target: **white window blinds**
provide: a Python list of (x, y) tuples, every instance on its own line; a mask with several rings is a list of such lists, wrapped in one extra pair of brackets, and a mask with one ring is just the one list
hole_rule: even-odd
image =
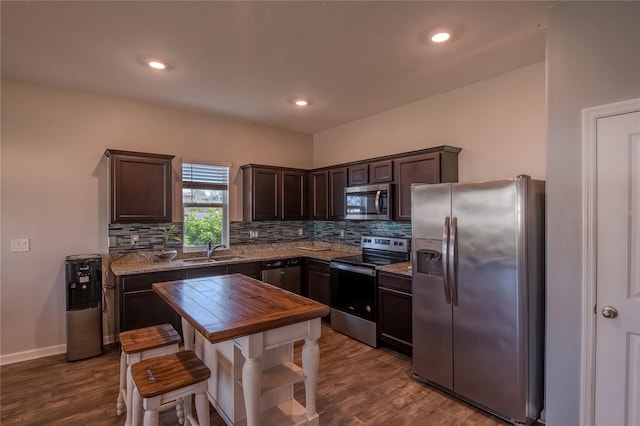
[(184, 188), (204, 189), (223, 190), (228, 190), (228, 185), (229, 167), (194, 163), (182, 163), (182, 180)]

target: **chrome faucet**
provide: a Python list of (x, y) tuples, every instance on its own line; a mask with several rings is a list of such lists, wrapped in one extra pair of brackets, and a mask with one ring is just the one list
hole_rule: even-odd
[(206, 255), (206, 257), (210, 257), (216, 249), (226, 247), (223, 245), (216, 245), (212, 247), (212, 243), (210, 239), (207, 244)]

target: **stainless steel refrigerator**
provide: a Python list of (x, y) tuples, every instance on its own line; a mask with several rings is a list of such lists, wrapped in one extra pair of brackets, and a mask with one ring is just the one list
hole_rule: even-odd
[(471, 183), (417, 184), (412, 185), (413, 363), (415, 378), (441, 389), (512, 422), (528, 423), (538, 418), (543, 403), (544, 301), (544, 182), (533, 180), (526, 175), (512, 179)]

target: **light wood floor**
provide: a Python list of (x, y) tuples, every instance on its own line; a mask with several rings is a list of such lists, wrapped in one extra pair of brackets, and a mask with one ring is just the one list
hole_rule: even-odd
[[(320, 369), (317, 402), (321, 425), (474, 425), (491, 426), (508, 424), (467, 404), (417, 382), (411, 378), (412, 368), (410, 359), (386, 349), (374, 349), (342, 335), (323, 325), (323, 335), (320, 341)], [(1, 413), (0, 422), (3, 426), (14, 425), (123, 425), (126, 417), (115, 415), (119, 364), (117, 351), (112, 346), (100, 357), (68, 363), (64, 354), (0, 367), (1, 391), (0, 401)], [(177, 421), (174, 409), (160, 415), (160, 425), (176, 425)], [(217, 413), (211, 408), (211, 426), (225, 425)], [(304, 404), (304, 387), (296, 384), (296, 398)], [(300, 363), (300, 346), (296, 346), (296, 359)]]

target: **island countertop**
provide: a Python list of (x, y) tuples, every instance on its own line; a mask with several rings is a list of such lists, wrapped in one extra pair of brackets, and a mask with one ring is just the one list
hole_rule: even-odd
[(214, 343), (269, 330), (303, 321), (321, 317), (329, 313), (329, 307), (325, 305), (240, 274), (227, 275), (167, 282), (153, 284), (154, 291), (174, 309), (182, 318), (186, 320), (209, 342)]

